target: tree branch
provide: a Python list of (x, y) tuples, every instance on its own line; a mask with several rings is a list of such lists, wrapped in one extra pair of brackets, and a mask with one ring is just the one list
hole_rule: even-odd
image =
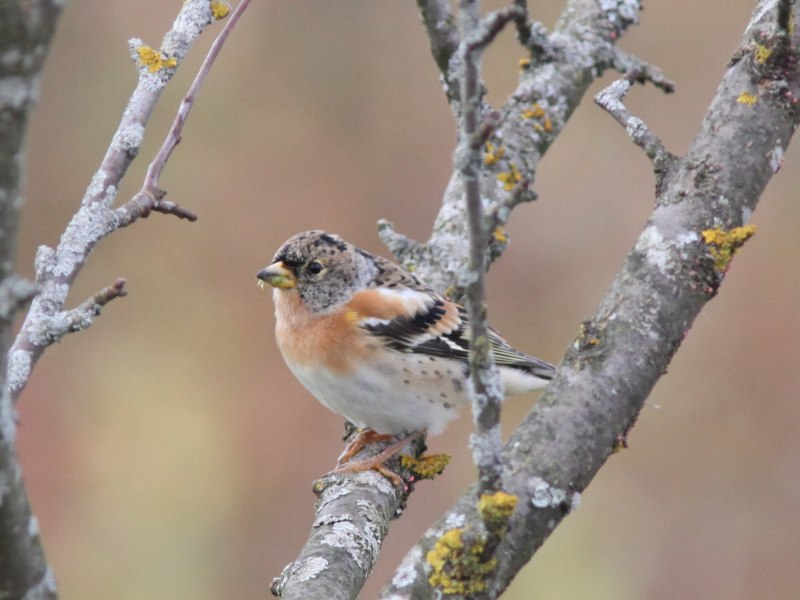
[[(390, 521), (400, 515), (417, 481), (421, 479), (431, 479), (442, 471), (447, 460), (441, 455), (419, 458), (426, 448), (422, 437), (412, 441), (414, 459), (392, 458), (386, 465), (406, 483), (401, 491), (387, 478), (375, 471), (366, 471), (354, 473), (329, 473), (314, 483), (313, 489), (318, 498), (311, 533), (297, 558), (284, 568), (280, 576), (274, 579), (270, 588), (273, 595), (288, 600), (304, 600), (308, 598), (322, 598), (334, 600), (344, 600), (357, 597), (377, 560), (382, 542), (388, 532)], [(388, 441), (367, 445), (353, 460), (360, 460), (374, 457), (390, 445)]]
[(40, 76), (63, 4), (55, 0), (37, 2), (35, 9), (23, 9), (17, 0), (0, 0), (0, 96), (0, 378), (0, 510), (0, 598), (56, 598), (56, 584), (45, 556), (37, 525), (29, 504), (15, 447), (16, 417), (9, 389), (7, 358), (13, 321), (17, 311), (29, 302), (39, 288), (13, 273), (15, 259), (19, 212), (23, 204), (21, 185), (24, 154), (24, 142), (30, 115), (38, 96)]
[(628, 75), (633, 74), (631, 83), (636, 82), (643, 84), (649, 82), (666, 93), (673, 93), (675, 90), (675, 84), (663, 74), (658, 67), (651, 65), (640, 59), (624, 51), (618, 47), (613, 47), (610, 64), (614, 69), (623, 74)]
[[(0, 598), (55, 598), (57, 594), (53, 576), (44, 556), (36, 520), (31, 512), (14, 446), (16, 428), (15, 403), (44, 349), (67, 333), (85, 328), (108, 301), (126, 294), (122, 278), (72, 310), (64, 310), (69, 287), (98, 241), (134, 218), (111, 209), (120, 182), (139, 150), (145, 127), (161, 92), (201, 31), (210, 23), (225, 16), (230, 8), (218, 0), (186, 0), (158, 51), (134, 39), (130, 49), (139, 71), (139, 81), (105, 156), (82, 201), (56, 247), (41, 246), (36, 256), (36, 286), (11, 275), (19, 205), (19, 177), (22, 155), (20, 150), (42, 65), (63, 2), (43, 0), (30, 9), (0, 0), (1, 29), (0, 52), (5, 58), (0, 63), (0, 231), (0, 320), (3, 324), (0, 370), (5, 376), (0, 396)], [(14, 311), (33, 297), (38, 292), (9, 353), (8, 330)], [(151, 209), (192, 219), (193, 215), (171, 202), (164, 203), (152, 194), (150, 207), (137, 216), (145, 216)]]
[(527, 3), (527, 0), (513, 0), (513, 4), (524, 13), (524, 18), (515, 20), (517, 31), (517, 35), (518, 39), (523, 46), (529, 46), (532, 36), (531, 25)]
[[(745, 224), (776, 167), (774, 156), (782, 154), (800, 120), (800, 72), (797, 68), (798, 38), (791, 39), (790, 59), (770, 63), (758, 46), (774, 49), (783, 43), (776, 28), (753, 27), (726, 73), (689, 152), (666, 174), (654, 211), (593, 319), (584, 323), (548, 389), (507, 444), (503, 456), (508, 490), (518, 498), (505, 535), (493, 554), (497, 561), (489, 572), (466, 581), (473, 585), (471, 593), (454, 592), (458, 597), (497, 598), (564, 516), (577, 506), (580, 494), (632, 426), (647, 396), (668, 365), (702, 307), (715, 295), (733, 256), (754, 230)], [(454, 522), (469, 523), (481, 517), (474, 500), (474, 489), (469, 489), (411, 551), (380, 597), (394, 600), (431, 598), (450, 593), (436, 573), (456, 573), (466, 558), (448, 543), (454, 538)], [(765, 9), (775, 2), (761, 2), (758, 26), (776, 22), (776, 11)], [(445, 580), (451, 587), (464, 582), (464, 578)]]
[[(87, 315), (79, 309), (72, 312), (64, 310), (65, 301), (71, 284), (100, 240), (114, 231), (148, 215), (153, 210), (170, 214), (193, 221), (197, 216), (174, 203), (163, 201), (164, 192), (157, 188), (158, 177), (180, 135), (180, 131), (197, 92), (219, 50), (221, 42), (213, 46), (191, 89), (189, 99), (182, 102), (178, 117), (161, 151), (149, 168), (143, 189), (130, 200), (116, 209), (112, 208), (120, 182), (138, 153), (149, 118), (165, 87), (197, 38), (207, 25), (228, 14), (228, 6), (218, 1), (188, 0), (183, 5), (171, 28), (164, 37), (161, 48), (156, 51), (137, 39), (130, 40), (131, 55), (139, 71), (138, 82), (109, 147), (85, 194), (78, 211), (69, 223), (56, 247), (40, 246), (36, 260), (36, 279), (41, 291), (34, 301), (11, 349), (9, 368), (13, 374), (11, 392), (15, 402), (28, 380), (31, 372), (46, 348), (68, 332), (80, 329), (91, 321), (79, 319), (81, 327), (71, 328), (77, 315)], [(237, 16), (248, 5), (245, 0), (237, 8)], [(226, 38), (231, 24), (219, 35)]]
[(459, 47), (460, 39), (453, 15), (448, 0), (417, 0), (419, 10), (430, 41), (432, 55), (441, 73), (447, 97), (451, 104), (458, 102), (460, 92), (457, 73), (451, 71), (451, 60)]
[(388, 531), (389, 523), (401, 506), (403, 498), (389, 481), (376, 471), (365, 471), (345, 477), (329, 476), (315, 483), (314, 489), (318, 497), (311, 534), (298, 558), (284, 568), (280, 576), (274, 580), (271, 589), (273, 595), (289, 600), (303, 600), (309, 598), (323, 598), (333, 600), (346, 600), (354, 597), (352, 591), (361, 589), (375, 564), (382, 541)]
[[(593, 0), (570, 0), (554, 31), (542, 42), (543, 33), (537, 36), (537, 43), (548, 51), (533, 55), (530, 64), (521, 70), (518, 86), (498, 111), (500, 118), (484, 149), (484, 168), (480, 181), (488, 231), (493, 234), (490, 238), (489, 259), (493, 260), (501, 255), (507, 244), (507, 238), (502, 229), (516, 205), (536, 199), (532, 186), (538, 162), (561, 131), (591, 83), (613, 62), (614, 44), (637, 19), (638, 2), (619, 4), (603, 3), (603, 7)], [(460, 172), (453, 172), (428, 242), (389, 246), (394, 254), (404, 265), (414, 267), (418, 275), (436, 290), (460, 300), (464, 298), (464, 288), (455, 275), (467, 269), (469, 260), (468, 225), (464, 209), (464, 184)], [(381, 239), (392, 244), (399, 236), (385, 221), (378, 230)]]
[(494, 125), (479, 131), (479, 110), (482, 100), (482, 91), (480, 83), (480, 64), (482, 52), (508, 22), (516, 18), (527, 18), (527, 12), (514, 5), (480, 20), (480, 2), (463, 0), (461, 11), (461, 34), (465, 41), (462, 60), (461, 93), (463, 107), (460, 128), (460, 143), (456, 153), (456, 169), (464, 182), (465, 210), (468, 219), (470, 252), (467, 272), (461, 273), (466, 291), (466, 305), (470, 322), (470, 337), (472, 341), (469, 354), (473, 427), (471, 442), (473, 458), (479, 474), (479, 495), (495, 493), (501, 486), (500, 453), (502, 445), (500, 431), (500, 407), (504, 394), (498, 371), (494, 363), (488, 338), (487, 312), (485, 294), (485, 277), (488, 239), (481, 196), (480, 180), (483, 165), (481, 150)]
[(650, 130), (642, 120), (632, 115), (623, 104), (622, 100), (630, 89), (632, 84), (640, 75), (635, 70), (624, 79), (617, 80), (595, 96), (595, 102), (606, 111), (619, 123), (623, 126), (633, 142), (645, 151), (646, 155), (651, 159), (659, 170), (663, 171), (668, 163), (675, 158), (666, 149), (660, 139), (654, 134)]

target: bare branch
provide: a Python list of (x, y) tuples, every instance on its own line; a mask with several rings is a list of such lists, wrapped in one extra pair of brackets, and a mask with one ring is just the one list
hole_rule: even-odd
[(504, 28), (509, 22), (514, 21), (520, 27), (528, 26), (528, 32), (529, 30), (528, 14), (527, 10), (517, 5), (511, 5), (489, 14), (475, 28), (471, 30), (468, 38), (466, 33), (462, 32), (462, 36), (466, 43), (468, 52), (474, 52), (486, 48)]
[(416, 260), (416, 252), (420, 247), (419, 243), (396, 231), (393, 223), (385, 219), (381, 219), (378, 223), (378, 235), (381, 240), (393, 254), (403, 256), (404, 258), (404, 266), (409, 267), (414, 271)]
[(663, 72), (657, 67), (645, 62), (637, 57), (630, 54), (617, 47), (613, 47), (612, 65), (615, 70), (627, 76), (633, 75), (633, 81), (643, 84), (649, 82), (666, 93), (673, 93), (675, 90), (675, 84), (665, 76)]
[(196, 221), (198, 217), (196, 214), (188, 210), (173, 202), (165, 200), (161, 200), (154, 203), (152, 210), (155, 212), (172, 215), (185, 220), (192, 222)]
[[(382, 542), (388, 531), (390, 521), (400, 515), (418, 479), (432, 478), (434, 473), (414, 472), (414, 467), (424, 463), (424, 458), (417, 458), (425, 449), (424, 439), (416, 439), (412, 445), (415, 458), (409, 461), (410, 471), (403, 459), (393, 458), (388, 464), (394, 473), (401, 474), (407, 486), (401, 490), (393, 485), (391, 481), (375, 471), (364, 471), (357, 473), (330, 473), (314, 483), (313, 489), (318, 498), (311, 532), (297, 558), (283, 569), (281, 575), (272, 581), (271, 593), (286, 600), (304, 600), (308, 598), (322, 598), (333, 600), (346, 600), (356, 597), (376, 563)], [(356, 460), (372, 458), (387, 448), (390, 442), (378, 442), (367, 446), (356, 456)]]
[(148, 193), (144, 191), (140, 191), (130, 200), (114, 210), (114, 216), (117, 228), (129, 226), (141, 218), (147, 218), (151, 211), (159, 212), (176, 216), (181, 219), (183, 219), (193, 222), (197, 220), (197, 215), (173, 202), (165, 200), (158, 200)]
[[(180, 141), (183, 127), (202, 86), (230, 33), (252, 0), (241, 0), (230, 16), (226, 24), (213, 43), (191, 86), (180, 104), (175, 120), (160, 150), (148, 168), (143, 188), (149, 192), (160, 201), (158, 182), (164, 167), (172, 152)], [(181, 213), (154, 207), (154, 210), (176, 215), (182, 218), (189, 218)]]
[(386, 478), (374, 471), (365, 471), (345, 477), (331, 476), (315, 483), (318, 499), (311, 534), (301, 553), (273, 582), (271, 588), (273, 595), (287, 599), (325, 598), (333, 600), (355, 598), (354, 591), (361, 589), (375, 564), (382, 541), (388, 531), (389, 523), (401, 505), (402, 500), (397, 491)]
[(9, 389), (8, 348), (12, 336), (10, 330), (17, 312), (32, 299), (38, 290), (38, 286), (14, 274), (17, 236), (20, 211), (23, 205), (22, 178), (24, 163), (24, 151), (29, 119), (39, 94), (39, 84), (42, 71), (64, 3), (54, 0), (42, 0), (28, 6), (16, 0), (0, 0), (0, 136), (0, 380), (0, 513), (0, 598), (30, 598), (53, 599), (57, 597), (56, 584), (42, 545), (36, 521), (27, 498), (22, 471), (15, 448), (16, 414)]
[(527, 46), (530, 44), (532, 33), (528, 7), (527, 4), (527, 0), (514, 0), (513, 4), (525, 13), (524, 19), (516, 19), (515, 21), (517, 29), (517, 35), (518, 39), (522, 45)]
[(660, 139), (654, 134), (650, 130), (642, 120), (632, 115), (624, 105), (622, 101), (624, 97), (630, 89), (633, 81), (637, 78), (638, 74), (634, 72), (626, 78), (615, 81), (595, 96), (595, 102), (604, 109), (618, 122), (622, 125), (635, 144), (644, 150), (646, 154), (654, 163), (660, 172), (664, 171), (668, 163), (674, 159), (673, 155), (667, 151)]
[(160, 152), (149, 168), (142, 191), (116, 209), (112, 208), (120, 182), (131, 163), (138, 154), (145, 127), (165, 85), (169, 82), (194, 42), (207, 25), (226, 16), (229, 9), (225, 3), (205, 0), (186, 0), (171, 28), (164, 37), (161, 48), (156, 50), (137, 39), (130, 40), (131, 55), (138, 67), (139, 80), (100, 167), (94, 175), (78, 210), (68, 225), (56, 247), (40, 246), (36, 261), (36, 279), (42, 291), (34, 301), (10, 352), (9, 379), (15, 401), (25, 386), (33, 368), (46, 348), (68, 332), (80, 330), (90, 324), (91, 306), (82, 306), (67, 312), (64, 307), (70, 286), (99, 241), (117, 229), (129, 225), (153, 211), (171, 214), (190, 221), (196, 220), (196, 215), (174, 203), (163, 199), (165, 193), (156, 186), (165, 163), (180, 138), (180, 132), (200, 87), (227, 36), (250, 0), (242, 0), (213, 45), (187, 96), (181, 104), (175, 121)]
[(451, 103), (459, 99), (459, 85), (457, 79), (450, 73), (450, 63), (460, 44), (460, 40), (454, 17), (448, 0), (416, 0), (430, 41), (432, 55), (442, 75), (448, 99)]
[(127, 295), (125, 288), (126, 280), (121, 278), (110, 285), (103, 288), (77, 307), (63, 312), (58, 315), (58, 324), (51, 327), (51, 334), (60, 331), (62, 335), (88, 328), (91, 324), (94, 317), (99, 316), (102, 307), (113, 299)]
[(461, 94), (463, 108), (460, 129), (460, 145), (456, 152), (456, 167), (464, 184), (464, 193), (469, 226), (470, 252), (467, 271), (462, 273), (466, 290), (466, 304), (470, 321), (470, 367), (471, 371), (473, 428), (472, 440), (473, 458), (479, 473), (479, 493), (492, 493), (499, 488), (501, 479), (500, 462), (501, 439), (499, 421), (503, 390), (488, 341), (487, 313), (485, 295), (486, 248), (488, 241), (481, 198), (480, 179), (482, 167), (481, 144), (474, 143), (474, 138), (480, 138), (478, 110), (481, 104), (480, 65), (480, 53), (511, 18), (507, 12), (493, 14), (480, 23), (479, 2), (463, 0), (461, 4), (461, 36), (466, 41), (462, 59)]
[[(500, 256), (506, 245), (503, 229), (515, 205), (537, 198), (532, 188), (537, 163), (559, 134), (591, 83), (610, 65), (615, 43), (636, 20), (637, 3), (599, 3), (569, 0), (555, 31), (547, 38), (539, 27), (531, 24), (531, 31), (536, 33), (537, 47), (544, 52), (539, 61), (532, 61), (521, 72), (518, 86), (498, 111), (501, 117), (488, 139), (484, 152), (485, 167), (480, 179), (481, 194), (489, 223), (486, 228), (497, 236), (491, 239), (490, 261)], [(454, 172), (446, 191), (431, 236), (427, 242), (399, 249), (394, 254), (403, 264), (414, 263), (420, 276), (439, 292), (447, 293), (456, 299), (464, 299), (464, 288), (455, 276), (467, 267), (469, 254), (467, 217), (464, 208), (464, 183), (459, 172)], [(491, 30), (513, 12), (501, 12), (484, 20), (484, 31)], [(519, 4), (512, 9), (520, 10)]]

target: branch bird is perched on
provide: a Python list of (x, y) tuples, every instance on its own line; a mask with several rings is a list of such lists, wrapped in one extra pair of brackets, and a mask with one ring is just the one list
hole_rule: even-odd
[[(336, 235), (313, 229), (293, 236), (280, 247), (271, 264), (256, 275), (260, 281), (274, 287), (277, 344), (287, 364), (299, 381), (324, 405), (360, 428), (401, 437), (416, 432), (439, 433), (470, 400), (468, 392), (469, 328), (465, 308), (439, 295), (399, 265), (355, 247)], [(554, 365), (515, 350), (492, 329), (489, 335), (493, 354), (507, 394), (523, 393), (544, 387), (554, 374)], [(345, 450), (336, 470), (358, 470), (381, 467), (375, 462), (341, 464), (364, 446), (363, 442)], [(396, 452), (408, 438), (389, 449)]]

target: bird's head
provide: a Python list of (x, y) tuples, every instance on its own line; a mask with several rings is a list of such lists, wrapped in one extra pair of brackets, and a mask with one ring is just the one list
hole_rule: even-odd
[(373, 256), (356, 248), (338, 236), (321, 230), (310, 230), (293, 236), (283, 244), (275, 254), (270, 265), (256, 274), (260, 285), (267, 284), (275, 288), (276, 292), (293, 292), (299, 294), (309, 309), (316, 313), (326, 312), (344, 303), (357, 291), (365, 286), (376, 270)]

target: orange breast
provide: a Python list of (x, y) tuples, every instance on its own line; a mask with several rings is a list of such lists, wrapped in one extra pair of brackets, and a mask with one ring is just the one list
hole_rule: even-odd
[(369, 343), (364, 332), (357, 327), (354, 316), (346, 311), (338, 311), (330, 314), (316, 315), (308, 310), (295, 290), (276, 290), (274, 297), (276, 308), (276, 338), (280, 349), (286, 361), (306, 367), (320, 366), (334, 372), (348, 373), (353, 370), (353, 361), (362, 359), (378, 347)]

